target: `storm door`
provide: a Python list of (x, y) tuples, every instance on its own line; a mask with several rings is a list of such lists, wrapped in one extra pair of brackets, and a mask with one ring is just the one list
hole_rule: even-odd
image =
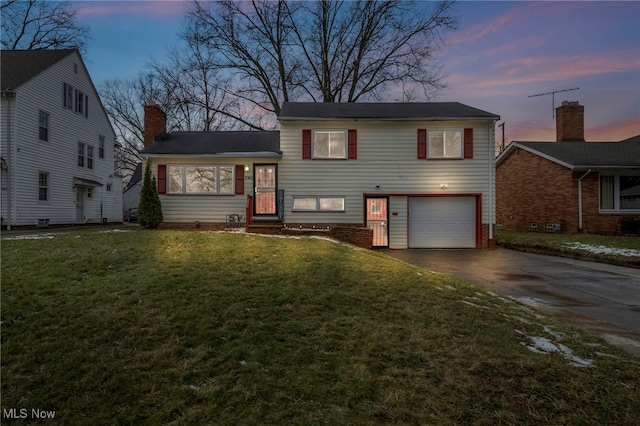
[(85, 191), (84, 187), (80, 186), (76, 186), (76, 223), (84, 223), (84, 195)]
[(254, 165), (254, 184), (255, 188), (254, 205), (254, 215), (276, 215), (276, 203), (277, 181), (277, 165), (273, 164), (265, 165), (264, 163), (259, 165)]
[(366, 223), (367, 227), (373, 230), (373, 247), (388, 247), (388, 197), (378, 197), (376, 198), (366, 198)]

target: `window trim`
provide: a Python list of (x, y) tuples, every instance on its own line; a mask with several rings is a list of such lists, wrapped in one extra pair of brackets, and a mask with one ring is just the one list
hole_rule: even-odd
[[(428, 129), (426, 137), (426, 160), (460, 160), (464, 159), (465, 152), (464, 139), (464, 128), (439, 128), (437, 129)], [(458, 156), (433, 156), (431, 153), (431, 140), (432, 134), (437, 133), (442, 133), (443, 137), (443, 152), (445, 151), (446, 145), (444, 136), (446, 132), (457, 132), (460, 137), (460, 150)]]
[(93, 145), (87, 145), (86, 152), (87, 165), (87, 169), (93, 169), (93, 153), (94, 149)]
[[(348, 141), (348, 129), (334, 129), (331, 128), (327, 129), (312, 129), (311, 152), (311, 160), (344, 160), (348, 159), (349, 152)], [(316, 134), (320, 133), (341, 133), (343, 136), (343, 144), (344, 154), (341, 156), (320, 156), (316, 155)], [(330, 142), (329, 147), (330, 149)]]
[[(49, 180), (50, 172), (38, 171), (38, 203), (49, 203), (49, 184), (50, 178)], [(42, 198), (43, 191), (44, 189), (44, 198)], [(43, 181), (44, 176), (44, 185), (42, 185)]]
[[(640, 175), (633, 173), (626, 173), (622, 172), (614, 173), (604, 173), (600, 172), (598, 178), (598, 212), (602, 214), (636, 214), (640, 213), (640, 209), (621, 209), (620, 181), (620, 177), (630, 176), (635, 177), (640, 177)], [(611, 209), (603, 209), (602, 206), (603, 199), (602, 188), (602, 179), (606, 177), (613, 177), (613, 203), (614, 207)]]
[(78, 142), (77, 149), (77, 166), (80, 167), (85, 167), (86, 150), (86, 144), (82, 142)]
[[(39, 134), (38, 136), (39, 140), (45, 142), (49, 142), (50, 118), (50, 114), (45, 111), (41, 110), (39, 110), (38, 121)], [(46, 119), (46, 127), (42, 127), (42, 121), (43, 115)], [(42, 132), (43, 128), (45, 131), (45, 138), (42, 138)]]
[[(206, 163), (207, 164), (179, 163), (175, 163), (173, 164), (166, 164), (166, 195), (189, 196), (223, 196), (236, 195), (235, 187), (236, 183), (236, 165), (232, 164)], [(215, 177), (216, 181), (216, 192), (187, 192), (186, 179), (186, 169), (191, 167), (199, 167), (216, 168), (216, 173)], [(230, 192), (221, 192), (220, 168), (227, 168), (231, 169), (231, 187)], [(171, 168), (181, 168), (181, 192), (176, 192), (171, 190)]]
[[(346, 196), (338, 195), (323, 195), (319, 196), (301, 195), (293, 195), (292, 198), (292, 212), (308, 212), (331, 213), (341, 213), (346, 211), (345, 206), (346, 200)], [(342, 199), (342, 209), (321, 209), (321, 200), (325, 199)], [(315, 208), (312, 209), (296, 208), (296, 200), (300, 200), (303, 199), (308, 199), (310, 200), (315, 199)]]
[(98, 156), (100, 159), (104, 159), (105, 143), (106, 137), (103, 135), (99, 135), (98, 138)]

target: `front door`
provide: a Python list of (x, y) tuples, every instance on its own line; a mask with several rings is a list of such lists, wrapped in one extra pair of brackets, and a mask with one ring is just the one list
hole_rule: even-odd
[(388, 247), (388, 197), (376, 197), (374, 198), (366, 198), (366, 223), (367, 227), (373, 230), (373, 247)]
[(277, 165), (273, 164), (263, 165), (254, 165), (254, 185), (255, 189), (254, 204), (254, 215), (276, 215), (277, 170)]
[(80, 186), (76, 186), (76, 223), (84, 223), (84, 188)]

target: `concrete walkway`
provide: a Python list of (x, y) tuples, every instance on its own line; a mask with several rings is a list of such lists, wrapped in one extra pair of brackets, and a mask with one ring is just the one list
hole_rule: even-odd
[(640, 356), (640, 269), (630, 268), (573, 259), (525, 253), (497, 247), (495, 250), (384, 250), (383, 253), (406, 262), (438, 272), (448, 273), (458, 278), (473, 282), (499, 294), (509, 297), (546, 312), (566, 323), (599, 335), (609, 342), (635, 355)]

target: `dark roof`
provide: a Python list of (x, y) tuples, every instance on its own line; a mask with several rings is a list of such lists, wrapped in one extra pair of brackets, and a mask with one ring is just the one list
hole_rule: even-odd
[(235, 157), (262, 156), (272, 157), (281, 155), (280, 146), (280, 132), (276, 131), (214, 131), (210, 132), (174, 132), (164, 135), (140, 153), (144, 155), (194, 155)]
[(321, 103), (317, 102), (297, 103), (284, 102), (279, 116), (279, 120), (328, 120), (332, 119), (365, 120), (446, 120), (469, 119), (500, 119), (497, 115), (456, 102), (401, 103)]
[[(507, 151), (520, 147), (541, 156), (573, 169), (604, 168), (640, 168), (640, 135), (620, 142), (513, 142)], [(499, 156), (498, 163), (506, 156), (506, 152)]]
[(1, 74), (0, 89), (5, 90), (15, 89), (65, 57), (77, 50), (75, 49), (60, 49), (58, 50), (2, 50), (0, 58), (1, 68)]
[(126, 191), (137, 183), (142, 180), (142, 163), (138, 163), (135, 168), (133, 174), (132, 174), (130, 179), (124, 191)]

